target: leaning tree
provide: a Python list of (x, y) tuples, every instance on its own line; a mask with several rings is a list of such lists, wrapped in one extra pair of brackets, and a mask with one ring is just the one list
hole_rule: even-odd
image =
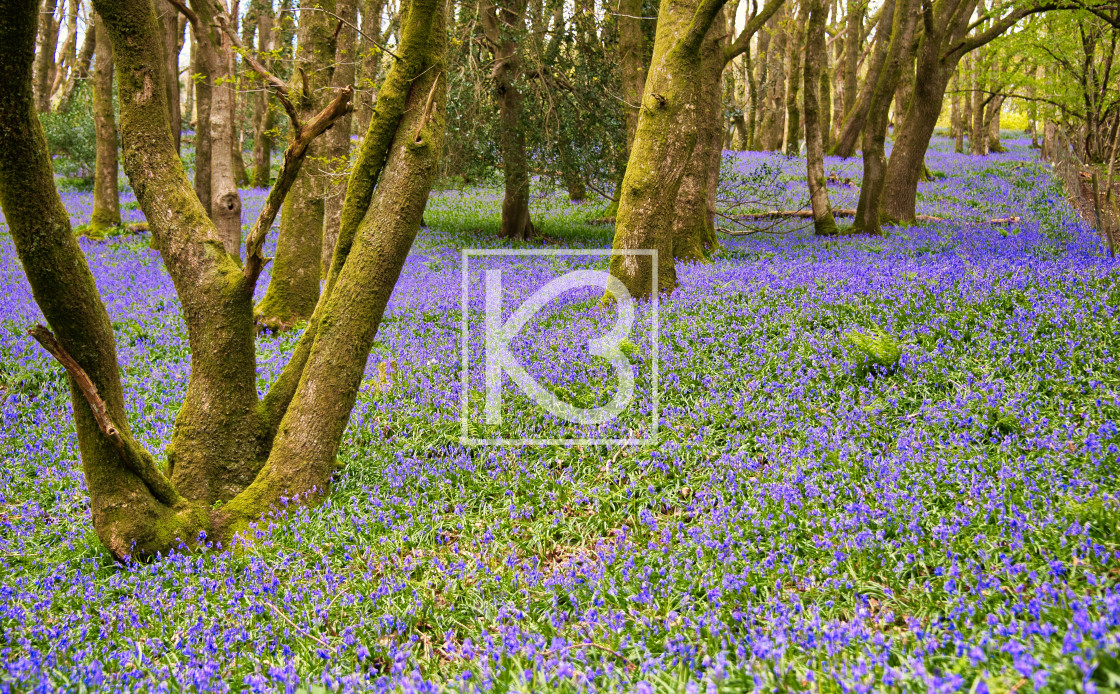
[(281, 500), (315, 501), (328, 491), (336, 458), (380, 319), (416, 233), (436, 170), (445, 123), (444, 5), (437, 0), (412, 0), (394, 63), (386, 77), (348, 185), (339, 236), (325, 288), (309, 324), (281, 375), (263, 398), (258, 398), (252, 296), (263, 263), (262, 244), (310, 141), (347, 109), (348, 89), (311, 120), (293, 123), (293, 136), (277, 182), (247, 240), (244, 264), (237, 249), (230, 251), (193, 190), (176, 151), (167, 120), (161, 35), (153, 0), (95, 0), (112, 42), (117, 69), (124, 166), (181, 302), (192, 358), (191, 377), (162, 465), (135, 440), (126, 414), (112, 326), (54, 184), (50, 160), (35, 106), (31, 72), (39, 11), (37, 0), (0, 0), (0, 202), (36, 302), (50, 327), (36, 326), (31, 334), (66, 367), (94, 528), (114, 557), (151, 555), (205, 539), (227, 544)]

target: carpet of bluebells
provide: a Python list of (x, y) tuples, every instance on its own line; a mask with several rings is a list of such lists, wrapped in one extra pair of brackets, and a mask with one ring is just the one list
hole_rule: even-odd
[[(656, 446), (468, 446), (460, 442), (464, 410), (471, 436), (573, 436), (506, 383), (505, 422), (489, 425), (481, 418), (481, 340), (469, 338), (467, 391), (461, 377), (461, 247), (495, 247), (499, 190), (437, 191), (390, 305), (339, 457), (344, 466), (326, 504), (275, 510), (237, 552), (210, 550), (118, 566), (103, 552), (92, 530), (63, 372), (25, 334), (39, 316), (3, 226), (0, 239), (0, 691), (667, 691), (960, 692), (1107, 691), (1120, 683), (1120, 363), (1120, 268), (1065, 200), (1057, 181), (1024, 142), (1010, 141), (1010, 153), (977, 158), (932, 150), (928, 165), (940, 176), (920, 187), (919, 212), (948, 220), (869, 237), (816, 238), (793, 227), (725, 240), (710, 263), (680, 266), (681, 288), (660, 301), (656, 336), (649, 302), (641, 304), (628, 352), (638, 374), (632, 411), (595, 434), (651, 437), (654, 354), (660, 391)], [(190, 356), (171, 283), (144, 234), (82, 244), (114, 324), (136, 438), (157, 454), (167, 442), (188, 380)], [(586, 291), (561, 298), (529, 326), (514, 348), (535, 378), (580, 407), (603, 401), (616, 386), (612, 371), (580, 345), (615, 321), (614, 310)], [(731, 207), (764, 169), (774, 178), (771, 207), (804, 205), (803, 160), (729, 152), (722, 198)], [(543, 247), (608, 248), (610, 230), (589, 224), (602, 208), (543, 194), (533, 205)], [(506, 310), (567, 266), (601, 266), (601, 258), (519, 258), (489, 258), (505, 272)], [(262, 392), (280, 369), (296, 335), (262, 335), (258, 362)], [(828, 160), (835, 206), (854, 207), (860, 162)], [(903, 353), (893, 368), (872, 367), (851, 333), (895, 338)], [(481, 260), (468, 283), (468, 322), (481, 325)], [(89, 218), (89, 194), (63, 193), (76, 224)], [(262, 205), (264, 190), (246, 190), (246, 220)], [(1022, 222), (991, 227), (978, 221), (1013, 214)], [(141, 218), (126, 190), (126, 214)]]

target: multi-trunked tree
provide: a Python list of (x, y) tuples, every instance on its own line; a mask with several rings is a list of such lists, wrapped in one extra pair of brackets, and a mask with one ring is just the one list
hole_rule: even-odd
[(38, 18), (37, 0), (0, 0), (0, 180), (0, 203), (35, 299), (50, 326), (32, 328), (32, 335), (66, 367), (94, 528), (103, 543), (115, 557), (152, 555), (205, 539), (227, 544), (276, 504), (295, 498), (311, 503), (329, 490), (340, 442), (353, 406), (377, 327), (416, 233), (436, 171), (445, 125), (445, 6), (438, 0), (412, 0), (395, 60), (385, 80), (348, 185), (338, 240), (321, 299), (286, 367), (264, 397), (258, 397), (252, 296), (263, 264), (262, 245), (311, 141), (348, 109), (349, 90), (343, 90), (328, 107), (304, 123), (296, 122), (277, 182), (246, 241), (246, 260), (229, 248), (193, 190), (177, 153), (168, 123), (160, 30), (152, 0), (95, 0), (111, 41), (117, 68), (124, 167), (180, 299), (192, 356), (191, 377), (162, 465), (131, 436), (112, 327), (57, 190), (33, 96), (32, 67)]

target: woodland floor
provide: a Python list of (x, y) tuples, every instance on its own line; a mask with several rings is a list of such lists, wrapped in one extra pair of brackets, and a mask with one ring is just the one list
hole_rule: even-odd
[[(242, 551), (173, 555), (147, 564), (113, 565), (93, 534), (63, 373), (25, 333), (39, 317), (5, 231), (0, 236), (0, 690), (407, 691), (869, 691), (1092, 691), (1120, 684), (1120, 367), (1120, 268), (1065, 201), (1059, 185), (1023, 141), (1008, 141), (1010, 153), (981, 158), (949, 154), (941, 140), (928, 165), (944, 177), (922, 185), (919, 212), (955, 220), (890, 231), (886, 237), (813, 238), (808, 230), (727, 239), (710, 263), (679, 267), (682, 287), (660, 302), (656, 334), (649, 303), (641, 304), (629, 353), (638, 373), (634, 404), (620, 420), (589, 435), (650, 437), (656, 341), (659, 420), (657, 446), (462, 446), (461, 248), (496, 247), (498, 189), (434, 192), (420, 237), (396, 290), (340, 454), (343, 468), (326, 505), (275, 513)], [(190, 357), (172, 286), (144, 235), (82, 243), (115, 325), (134, 431), (154, 453), (166, 446), (189, 373)], [(610, 370), (579, 346), (615, 320), (588, 292), (552, 304), (515, 345), (530, 373), (576, 405), (601, 402), (615, 390)], [(805, 162), (774, 155), (729, 153), (722, 204), (731, 211), (800, 207)], [(467, 431), (470, 436), (576, 436), (506, 387), (506, 422), (498, 428), (480, 422), (481, 342), (473, 332), (468, 342)], [(553, 194), (533, 203), (549, 247), (607, 248), (611, 229), (588, 224), (601, 204), (572, 205)], [(481, 258), (504, 268), (508, 306), (569, 266), (592, 267), (596, 258)], [(901, 341), (902, 355), (895, 370), (875, 370), (847, 334), (879, 330)], [(834, 206), (854, 207), (860, 162), (828, 160)], [(279, 370), (295, 335), (260, 339), (261, 389)], [(472, 326), (482, 322), (479, 264), (467, 286)], [(88, 219), (91, 195), (66, 193), (76, 224)], [(761, 188), (768, 189), (763, 206), (730, 209)], [(1023, 222), (990, 228), (974, 221), (1014, 214)], [(245, 190), (246, 219), (252, 219), (264, 193)]]

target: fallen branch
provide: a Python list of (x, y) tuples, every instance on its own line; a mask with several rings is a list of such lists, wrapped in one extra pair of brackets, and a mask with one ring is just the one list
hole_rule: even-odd
[(140, 478), (156, 498), (165, 504), (173, 505), (181, 499), (171, 483), (164, 475), (150, 455), (138, 448), (134, 442), (125, 439), (111, 419), (104, 401), (98, 392), (96, 386), (78, 362), (71, 357), (48, 328), (42, 325), (36, 325), (27, 332), (63, 366), (86, 401), (100, 430), (115, 448), (122, 463)]
[[(767, 212), (733, 215), (728, 218), (740, 221), (786, 218), (812, 218), (812, 210), (772, 210)], [(993, 218), (978, 223), (982, 224), (1014, 224), (1022, 221), (1020, 216), (1009, 216), (1011, 217)], [(953, 221), (948, 218), (931, 215), (916, 215), (915, 220), (919, 222), (940, 222)], [(857, 211), (853, 209), (832, 209), (833, 217), (854, 217)]]
[(296, 178), (311, 142), (329, 128), (337, 120), (349, 112), (353, 88), (348, 86), (341, 90), (332, 102), (304, 125), (285, 151), (277, 180), (269, 192), (266, 202), (246, 240), (246, 263), (243, 270), (250, 293), (254, 288), (265, 263), (262, 250), (267, 234), (279, 212), (285, 198)]

